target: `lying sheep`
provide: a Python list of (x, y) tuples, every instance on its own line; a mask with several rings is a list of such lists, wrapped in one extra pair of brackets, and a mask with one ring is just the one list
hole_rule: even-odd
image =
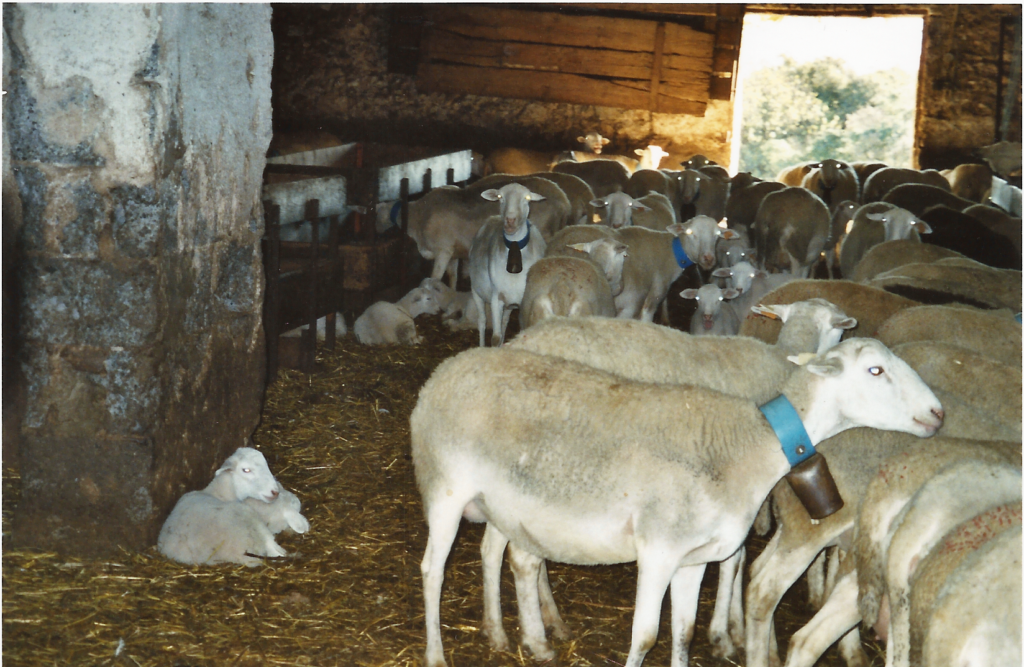
[[(791, 281), (775, 289), (762, 297), (758, 302), (764, 305), (787, 304), (819, 297), (833, 304), (858, 321), (857, 327), (850, 332), (854, 336), (873, 336), (879, 326), (897, 312), (905, 308), (922, 305), (916, 301), (888, 293), (883, 290), (845, 280), (834, 280), (828, 281), (803, 279)], [(753, 337), (768, 343), (775, 343), (780, 327), (779, 322), (762, 318), (747, 318), (741, 324), (740, 335)]]
[(803, 179), (800, 185), (815, 194), (829, 207), (830, 213), (834, 214), (841, 203), (848, 201), (858, 202), (860, 186), (856, 172), (848, 163), (832, 159), (827, 159), (810, 165), (810, 170)]
[(920, 301), (934, 304), (957, 303), (988, 309), (1006, 308), (1016, 312), (1021, 312), (1021, 272), (1008, 269), (996, 269), (965, 258), (948, 258), (925, 264), (907, 264), (876, 276), (868, 283), (896, 294), (907, 295)]
[(735, 298), (741, 293), (733, 288), (722, 289), (713, 284), (707, 284), (698, 289), (689, 288), (682, 291), (679, 295), (685, 299), (695, 299), (698, 303), (696, 311), (692, 315), (689, 329), (691, 334), (696, 336), (703, 335), (730, 336), (737, 333), (739, 326), (739, 316), (726, 300)]
[(520, 320), (522, 329), (528, 328), (546, 319), (557, 316), (578, 317), (593, 315), (613, 318), (616, 314), (614, 298), (622, 289), (622, 267), (627, 249), (625, 245), (612, 239), (602, 239), (573, 246), (585, 257), (544, 257), (533, 264), (528, 273), (522, 301)]
[[(427, 636), (426, 665), (445, 665), (440, 629), (440, 598), (443, 569), (462, 517), (484, 522), (518, 549), (517, 572), (522, 581), (537, 580), (543, 558), (593, 564), (640, 561), (632, 642), (627, 664), (639, 667), (656, 634), (661, 604), (670, 580), (673, 585), (673, 664), (685, 666), (696, 613), (697, 595), (707, 562), (726, 559), (738, 551), (767, 492), (791, 469), (776, 436), (754, 403), (701, 388), (635, 382), (572, 362), (513, 349), (473, 349), (442, 363), (423, 387), (410, 420), (413, 462), (428, 524), (428, 541), (422, 565)], [(941, 424), (941, 408), (925, 385), (881, 344), (867, 339), (844, 342), (798, 369), (781, 388), (798, 409), (809, 410), (805, 422), (812, 444), (852, 426), (867, 425), (931, 436)], [(527, 646), (539, 659), (551, 658), (535, 598), (520, 621)], [(617, 535), (611, 542), (598, 536)]]
[(301, 502), (295, 494), (282, 487), (277, 498), (269, 503), (262, 500), (250, 497), (245, 499), (244, 503), (253, 509), (274, 536), (288, 529), (294, 533), (303, 534), (309, 530), (309, 522), (301, 513)]
[(941, 172), (950, 184), (951, 192), (956, 196), (979, 203), (984, 203), (992, 186), (992, 180), (993, 172), (987, 164), (960, 164), (952, 169)]
[(856, 265), (869, 248), (880, 243), (897, 240), (920, 239), (920, 234), (931, 234), (931, 226), (907, 210), (881, 202), (863, 205), (855, 213), (851, 227), (839, 250), (840, 268), (843, 276), (854, 276)]
[(806, 278), (812, 265), (818, 260), (829, 236), (830, 213), (828, 209), (819, 197), (801, 187), (790, 187), (765, 196), (757, 212), (755, 236), (757, 256), (762, 268), (771, 273), (785, 271), (799, 277)]
[(578, 177), (587, 183), (593, 191), (595, 197), (603, 197), (613, 192), (620, 191), (625, 191), (629, 181), (631, 171), (621, 164), (612, 160), (602, 159), (585, 162), (563, 162), (553, 166), (552, 171), (570, 174)]
[(532, 202), (541, 201), (545, 198), (517, 183), (512, 183), (495, 190), (485, 190), (480, 196), (500, 203), (500, 213), (485, 222), (474, 239), (469, 251), (469, 268), (473, 297), (478, 314), (479, 345), (485, 346), (486, 306), (490, 307), (492, 329), (491, 346), (498, 346), (503, 343), (512, 308), (518, 307), (522, 300), (528, 273), (532, 264), (544, 256), (546, 248), (545, 238), (535, 232), (531, 233), (532, 226), (529, 217)]
[(949, 258), (965, 257), (954, 251), (942, 247), (913, 240), (896, 240), (875, 245), (868, 249), (855, 266), (853, 276), (843, 276), (855, 282), (866, 283), (881, 274), (907, 264), (928, 263)]
[(428, 288), (416, 287), (395, 303), (380, 301), (369, 306), (355, 321), (353, 330), (358, 341), (365, 345), (397, 344), (406, 345), (417, 345), (423, 342), (423, 338), (416, 331), (414, 319), (422, 314), (438, 314), (440, 307), (433, 294)]
[(977, 552), (976, 557), (949, 577), (931, 614), (921, 650), (923, 667), (940, 667), (952, 664), (958, 659), (968, 659), (971, 665), (1021, 665), (1021, 531), (1019, 527), (1003, 533)]
[[(910, 584), (910, 664), (921, 664), (921, 652), (931, 616), (943, 594), (944, 584), (952, 577), (951, 583), (957, 581), (972, 569), (986, 551), (994, 547), (993, 541), (1006, 532), (1020, 541), (1021, 511), (1020, 503), (997, 506), (960, 524), (945, 534), (941, 540), (915, 568)], [(985, 612), (980, 618), (989, 617), (996, 626), (1002, 626), (1002, 631), (1012, 635), (1020, 625), (1020, 597), (1016, 598), (1017, 614), (1012, 613), (1012, 608), (994, 609), (989, 605), (998, 597), (1014, 597), (1010, 586), (993, 595), (985, 604)], [(1016, 664), (1020, 663), (1020, 637), (1017, 633), (1016, 643), (1017, 647)], [(965, 617), (959, 617), (957, 627), (957, 635), (963, 629)], [(1019, 556), (1014, 568), (1020, 572)], [(1009, 664), (989, 660), (986, 664)], [(958, 599), (956, 603), (970, 603), (965, 599)], [(1020, 590), (1019, 576), (1015, 590)], [(975, 615), (970, 621), (977, 621), (980, 616)], [(977, 597), (976, 591), (971, 591), (971, 597)], [(941, 664), (951, 664), (951, 660)], [(1016, 625), (1010, 625), (1016, 619)]]
[(920, 217), (932, 229), (932, 233), (924, 240), (928, 243), (956, 251), (969, 258), (995, 268), (1022, 270), (1022, 255), (1013, 245), (1010, 238), (993, 231), (970, 216), (944, 206), (937, 206), (927, 209)]
[[(283, 557), (289, 554), (274, 541), (274, 534), (258, 512), (244, 501), (249, 498), (268, 505), (267, 514), (274, 514), (269, 505), (278, 499), (282, 489), (270, 470), (262, 453), (252, 448), (242, 447), (235, 451), (216, 472), (213, 480), (203, 490), (188, 492), (180, 498), (164, 523), (158, 536), (157, 547), (160, 553), (177, 562), (188, 564), (238, 563), (251, 567), (261, 564), (261, 557)], [(276, 515), (294, 528), (303, 528), (304, 518), (287, 510)], [(273, 522), (277, 528), (277, 518)]]
[[(922, 485), (891, 524), (880, 548), (885, 555), (884, 591), (889, 603), (889, 619), (887, 637), (887, 663), (900, 667), (910, 667), (910, 600), (909, 579), (917, 562), (924, 558), (947, 531), (961, 522), (996, 506), (1012, 502), (1021, 505), (1021, 474), (1019, 465), (973, 461), (958, 462), (939, 472)], [(880, 534), (880, 529), (865, 524), (863, 517), (857, 529)], [(886, 513), (902, 509), (887, 503)], [(880, 595), (883, 591), (870, 591), (874, 595)]]
[[(874, 504), (875, 492), (869, 492), (877, 477), (909, 489), (911, 476), (929, 477), (936, 470), (965, 459), (999, 462), (1021, 461), (1019, 444), (1004, 442), (988, 442), (940, 437), (926, 441), (904, 434), (867, 429), (852, 429), (823, 442), (819, 448), (828, 461), (830, 470), (845, 504), (839, 511), (819, 521), (813, 522), (789, 485), (780, 482), (771, 493), (778, 528), (769, 545), (752, 565), (747, 593), (747, 664), (751, 667), (765, 667), (775, 646), (771, 633), (771, 617), (783, 595), (823, 548), (839, 545), (844, 551), (855, 551), (853, 528), (864, 507)], [(786, 665), (813, 665), (824, 651), (849, 630), (849, 636), (839, 645), (849, 665), (865, 663), (856, 626), (859, 621), (856, 557), (849, 554), (839, 569), (839, 576), (853, 572), (852, 579), (838, 580), (828, 599), (808, 625), (793, 636)], [(865, 617), (866, 626), (875, 622)]]
[(909, 342), (932, 341), (956, 346), (1013, 367), (1020, 367), (1022, 362), (1022, 340), (1021, 327), (1008, 311), (996, 312), (965, 308), (933, 305), (909, 308), (896, 313), (879, 327), (875, 336), (890, 348)]
[(861, 200), (864, 204), (881, 201), (889, 191), (900, 185), (907, 184), (918, 184), (931, 185), (949, 192), (951, 191), (949, 183), (937, 170), (922, 170), (892, 167), (886, 167), (871, 174), (863, 184)]

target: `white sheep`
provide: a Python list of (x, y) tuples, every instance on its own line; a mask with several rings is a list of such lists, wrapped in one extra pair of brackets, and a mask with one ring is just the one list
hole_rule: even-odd
[(487, 190), (481, 193), (482, 198), (500, 202), (500, 215), (491, 218), (480, 228), (469, 250), (469, 268), (473, 297), (478, 313), (479, 346), (485, 346), (486, 306), (490, 307), (492, 330), (491, 346), (500, 346), (504, 341), (505, 333), (513, 308), (517, 308), (522, 300), (528, 273), (534, 262), (544, 257), (546, 246), (544, 238), (534, 230), (532, 234), (529, 213), (532, 202), (543, 201), (544, 197), (517, 183), (511, 183), (500, 188)]
[[(157, 543), (158, 552), (173, 560), (187, 564), (240, 563), (251, 567), (261, 564), (261, 557), (283, 557), (289, 554), (274, 541), (274, 534), (258, 512), (245, 502), (247, 498), (267, 505), (269, 514), (273, 512), (268, 505), (279, 499), (282, 488), (271, 472), (262, 453), (252, 448), (242, 447), (235, 451), (216, 472), (213, 480), (203, 490), (188, 492), (180, 498), (161, 528)], [(287, 517), (295, 521), (295, 526), (302, 527), (305, 518), (301, 522), (288, 511)]]
[(845, 201), (858, 201), (860, 190), (860, 186), (856, 172), (848, 163), (832, 159), (827, 159), (810, 165), (810, 170), (801, 181), (801, 186), (820, 197), (829, 208), (830, 212), (834, 214), (841, 203)]
[(677, 192), (675, 185), (675, 179), (669, 177), (669, 172), (652, 169), (640, 169), (632, 174), (624, 191), (634, 199), (638, 199), (652, 192), (657, 192), (666, 196), (672, 201), (674, 210), (678, 210)]
[(1000, 142), (979, 148), (976, 152), (992, 169), (995, 173), (1006, 179), (1020, 174), (1022, 158), (1022, 147), (1021, 142), (1014, 142), (1000, 141)]
[(785, 167), (775, 176), (774, 181), (792, 187), (800, 187), (806, 175), (812, 170), (812, 165), (816, 163), (812, 160)]
[(603, 137), (599, 132), (591, 132), (583, 136), (577, 137), (577, 142), (583, 144), (586, 149), (595, 154), (601, 154), (604, 147), (610, 143), (610, 139)]
[(641, 149), (635, 149), (635, 154), (639, 156), (638, 164), (634, 172), (643, 169), (649, 169), (654, 170), (658, 169), (663, 158), (667, 157), (669, 153), (663, 150), (660, 146), (654, 145), (649, 145)]
[(613, 160), (601, 159), (587, 162), (561, 162), (553, 167), (552, 171), (566, 173), (577, 176), (586, 182), (592, 189), (595, 197), (601, 197), (616, 191), (625, 191), (629, 181), (632, 171), (620, 163)]
[(892, 190), (898, 186), (908, 184), (915, 184), (930, 185), (951, 192), (949, 182), (938, 171), (891, 167), (886, 167), (873, 172), (862, 184), (861, 202), (865, 204), (880, 201)]
[(922, 243), (917, 240), (898, 240), (876, 244), (868, 249), (856, 264), (853, 275), (843, 277), (854, 282), (867, 283), (877, 276), (905, 264), (928, 263), (949, 258), (963, 258), (963, 255), (954, 251), (928, 243)]
[(1021, 529), (1017, 527), (998, 536), (977, 553), (977, 557), (949, 578), (931, 615), (922, 648), (922, 667), (943, 667), (965, 659), (969, 665), (1020, 665), (1022, 660), (1021, 637), (1022, 618), (1021, 613)]
[(269, 503), (259, 499), (251, 498), (245, 498), (244, 503), (253, 509), (271, 532), (274, 536), (286, 530), (301, 534), (306, 533), (309, 529), (309, 522), (301, 513), (301, 502), (295, 494), (282, 487), (277, 498)]
[(683, 211), (688, 205), (693, 207), (693, 216), (707, 216), (713, 218), (716, 222), (725, 217), (726, 202), (728, 197), (729, 182), (705, 173), (698, 169), (687, 169), (680, 172), (673, 172), (676, 182), (678, 197), (681, 209), (675, 213), (680, 219), (684, 218)]
[(966, 349), (1010, 366), (1020, 367), (1022, 362), (1022, 329), (1009, 311), (986, 311), (970, 308), (936, 305), (909, 308), (896, 313), (879, 327), (875, 336), (890, 348), (909, 342), (930, 341), (945, 343)]
[(1021, 312), (1021, 271), (1009, 269), (996, 269), (966, 258), (955, 257), (942, 259), (930, 263), (906, 264), (876, 276), (867, 284), (895, 293), (912, 295), (923, 300), (927, 298), (934, 303), (960, 303), (986, 309), (997, 309), (1004, 308), (1017, 312)]
[(861, 206), (854, 215), (851, 227), (840, 247), (840, 268), (844, 277), (853, 277), (857, 263), (872, 246), (888, 241), (920, 239), (919, 235), (931, 233), (931, 227), (911, 212), (882, 202)]
[(758, 260), (762, 268), (771, 273), (785, 271), (806, 279), (812, 265), (817, 262), (829, 236), (830, 214), (828, 208), (820, 198), (802, 187), (790, 187), (765, 195), (757, 213), (755, 227), (755, 238)]
[(984, 203), (992, 186), (992, 180), (993, 172), (987, 164), (969, 164), (965, 163), (948, 170), (944, 170), (940, 173), (949, 181), (952, 193), (959, 197), (980, 203)]
[(668, 227), (677, 222), (675, 209), (669, 197), (658, 192), (651, 192), (634, 201), (643, 205), (646, 209), (638, 209), (633, 211), (631, 224), (659, 231), (666, 231)]
[(757, 211), (766, 194), (784, 189), (787, 186), (779, 182), (756, 179), (748, 172), (740, 172), (731, 179), (725, 213), (730, 227), (748, 232), (755, 222)]
[(358, 341), (366, 345), (394, 344), (417, 345), (423, 342), (423, 338), (417, 333), (414, 319), (422, 314), (436, 314), (441, 311), (439, 304), (430, 288), (416, 287), (395, 303), (380, 301), (369, 306), (355, 321), (353, 330)]
[(596, 197), (589, 203), (593, 208), (600, 209), (601, 224), (615, 229), (633, 225), (633, 211), (645, 211), (650, 209), (643, 203), (624, 192), (613, 192), (601, 197)]
[(723, 289), (713, 284), (707, 284), (698, 289), (688, 288), (679, 293), (683, 299), (693, 299), (697, 301), (697, 309), (692, 315), (689, 329), (691, 335), (700, 336), (708, 335), (727, 336), (735, 335), (739, 327), (739, 318), (736, 312), (726, 300), (731, 300), (740, 294), (739, 290), (732, 288)]
[[(487, 523), (520, 549), (519, 576), (536, 578), (543, 558), (591, 565), (640, 561), (633, 635), (626, 667), (638, 667), (655, 639), (662, 601), (670, 581), (673, 589), (672, 667), (685, 667), (696, 613), (697, 595), (707, 562), (727, 559), (739, 549), (768, 491), (791, 469), (774, 432), (754, 403), (697, 387), (639, 383), (561, 359), (510, 349), (472, 349), (442, 363), (424, 386), (410, 420), (413, 462), (430, 533), (422, 565), (427, 635), (426, 665), (438, 667), (445, 664), (440, 631), (440, 598), (443, 569), (462, 517)], [(811, 443), (861, 424), (930, 436), (941, 426), (941, 406), (917, 376), (878, 342), (868, 339), (845, 342), (797, 369), (781, 389), (800, 414)], [(522, 619), (526, 638), (545, 636), (538, 613)]]

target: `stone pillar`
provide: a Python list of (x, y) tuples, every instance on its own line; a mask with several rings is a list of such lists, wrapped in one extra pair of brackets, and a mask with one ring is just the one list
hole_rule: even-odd
[(142, 549), (152, 546), (164, 518), (182, 492), (205, 486), (219, 462), (248, 439), (260, 416), (265, 362), (261, 315), (263, 289), (261, 179), (271, 134), (270, 75), (273, 53), (269, 4), (8, 4), (3, 6), (5, 142), (5, 214), (9, 194), (20, 198), (21, 220), (4, 228), (5, 240), (14, 233), (20, 305), (19, 353), (26, 397), (19, 438), (23, 496), (14, 519), (15, 544), (99, 556), (117, 548)]

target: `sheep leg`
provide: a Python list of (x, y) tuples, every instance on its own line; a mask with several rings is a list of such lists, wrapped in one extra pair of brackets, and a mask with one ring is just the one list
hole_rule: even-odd
[(771, 624), (776, 608), (783, 595), (807, 568), (823, 546), (818, 540), (808, 544), (795, 544), (785, 548), (777, 546), (766, 561), (759, 567), (756, 575), (752, 575), (748, 587), (746, 601), (746, 658), (748, 667), (768, 667)]
[(485, 304), (482, 297), (474, 290), (472, 293), (472, 299), (477, 308), (477, 320), (476, 322), (479, 334), (479, 347), (485, 347), (485, 335), (487, 323)]
[(843, 558), (845, 553), (838, 547), (829, 548), (829, 560), (827, 566), (827, 571), (825, 581), (825, 597), (827, 598), (835, 587), (841, 559)]
[[(685, 667), (688, 663), (688, 651), (694, 632), (699, 592), (699, 588), (706, 568), (704, 564), (678, 568), (672, 577), (670, 590), (671, 606), (672, 646), (670, 666), (675, 667)], [(654, 630), (656, 635), (658, 618), (655, 618)], [(634, 641), (636, 628), (634, 623)]]
[(503, 626), (500, 598), (500, 586), (501, 568), (504, 552), (509, 540), (488, 522), (481, 544), (484, 608), (483, 628), (494, 650), (510, 651), (510, 643)]
[(826, 596), (825, 571), (825, 565), (828, 558), (828, 550), (822, 550), (815, 558), (807, 570), (808, 594), (808, 604), (817, 610), (821, 608), (825, 601)]
[(550, 627), (554, 636), (560, 640), (568, 640), (571, 636), (571, 632), (560, 616), (550, 588), (546, 566), (546, 562), (542, 562), (539, 580), (539, 592), (542, 618), (546, 627)]
[(466, 502), (461, 500), (455, 501), (448, 497), (430, 504), (427, 512), (428, 540), (421, 566), (421, 573), (423, 578), (427, 643), (425, 661), (426, 667), (446, 667), (441, 636), (439, 608), (445, 563), (455, 538)]
[(743, 588), (743, 575), (746, 559), (746, 551), (745, 546), (739, 549), (739, 556), (733, 588), (733, 593), (731, 600), (729, 618), (729, 632), (734, 644), (742, 647), (744, 640)]
[(435, 253), (433, 266), (431, 272), (431, 277), (437, 280), (441, 280), (449, 268), (450, 262), (454, 253), (454, 248), (442, 248)]
[(555, 654), (547, 640), (544, 625), (540, 611), (540, 602), (538, 593), (540, 569), (543, 562), (541, 558), (510, 545), (509, 552), (509, 560), (514, 577), (518, 602), (521, 634), (521, 642), (537, 660), (546, 661), (554, 658)]
[[(490, 300), (492, 329), (491, 344), (492, 347), (499, 347), (502, 343), (503, 333), (502, 322), (504, 318), (504, 305), (496, 293)], [(480, 346), (484, 346), (483, 341)], [(480, 336), (483, 337), (483, 332)]]
[[(500, 347), (504, 342), (507, 329), (510, 319), (512, 311), (512, 307), (502, 304), (502, 313), (500, 325), (500, 336), (497, 329), (492, 336), (492, 347)], [(495, 345), (495, 336), (497, 336), (497, 342)]]
[(810, 622), (792, 636), (790, 643), (785, 667), (811, 667), (829, 647), (844, 635), (860, 621), (860, 615), (857, 605), (857, 583), (856, 574), (852, 572), (841, 578), (832, 593)]
[(839, 642), (839, 651), (848, 667), (869, 667), (870, 662), (863, 649), (860, 632), (856, 624), (852, 629), (847, 632)]
[(736, 576), (739, 569), (739, 565), (745, 552), (743, 546), (726, 560), (719, 562), (719, 574), (718, 587), (713, 614), (709, 629), (709, 640), (712, 646), (712, 653), (717, 658), (730, 660), (735, 657), (737, 650), (731, 639), (728, 625), (733, 598), (741, 596), (742, 587), (738, 591), (735, 587)]
[[(677, 622), (681, 630), (685, 625), (686, 616), (682, 612), (683, 604), (692, 604), (693, 609), (691, 619), (695, 617), (700, 582), (703, 576), (704, 566), (679, 568), (659, 557), (654, 549), (649, 558), (646, 552), (640, 552), (638, 560), (638, 574), (630, 648), (624, 667), (640, 667), (646, 654), (653, 646), (656, 640), (660, 621), (660, 612), (666, 589), (672, 584), (673, 667), (683, 667), (684, 663), (677, 662), (676, 638), (682, 636), (677, 633)], [(694, 569), (698, 570), (695, 583), (683, 579), (687, 574), (691, 577)], [(685, 597), (692, 597), (692, 601), (684, 599), (684, 588), (693, 589)], [(676, 576), (681, 578), (676, 586)], [(690, 623), (690, 637), (693, 627)]]
[(448, 262), (447, 269), (447, 274), (449, 278), (449, 284), (452, 290), (456, 289), (458, 278), (459, 261), (457, 258), (453, 258)]

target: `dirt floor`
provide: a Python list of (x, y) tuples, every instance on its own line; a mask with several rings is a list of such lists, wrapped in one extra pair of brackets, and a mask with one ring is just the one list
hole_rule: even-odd
[[(3, 470), (3, 660), (5, 665), (131, 665), (186, 667), (204, 665), (420, 665), (425, 644), (419, 564), (427, 538), (409, 452), (408, 419), (420, 387), (440, 361), (476, 344), (476, 332), (450, 333), (435, 315), (416, 321), (427, 342), (416, 348), (360, 346), (350, 334), (331, 352), (321, 352), (313, 376), (287, 370), (268, 388), (263, 419), (254, 439), (282, 483), (297, 493), (312, 527), (306, 536), (282, 535), (279, 541), (295, 557), (254, 569), (237, 566), (184, 567), (165, 560), (153, 548), (100, 562), (14, 549), (10, 543), (10, 518), (19, 500), (20, 480), (14, 468)], [(577, 567), (553, 563), (548, 566), (554, 595), (575, 636), (569, 641), (555, 643), (559, 665), (584, 667), (622, 665), (628, 652), (636, 571), (635, 566)], [(491, 650), (480, 628), (482, 611), (479, 545), (484, 527), (464, 522), (446, 570), (441, 609), (445, 647), (452, 667), (536, 664), (521, 652), (502, 653)], [(718, 568), (710, 566), (702, 589), (696, 635), (691, 646), (692, 666), (725, 664), (711, 657), (707, 636)], [(776, 622), (783, 651), (791, 634), (811, 616), (802, 581), (784, 599)], [(506, 629), (515, 646), (518, 632), (512, 580), (506, 564), (502, 586)], [(663, 665), (669, 663), (669, 609), (666, 601), (659, 640), (644, 664)], [(875, 665), (884, 663), (878, 644), (864, 644)], [(831, 666), (843, 664), (834, 647), (818, 664)], [(689, 316), (677, 300), (673, 300), (673, 323)], [(763, 547), (764, 539), (750, 539), (751, 560)]]

